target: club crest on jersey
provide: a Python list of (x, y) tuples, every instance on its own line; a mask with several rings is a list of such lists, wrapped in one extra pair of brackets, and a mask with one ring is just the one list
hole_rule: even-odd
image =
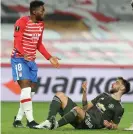
[(18, 27), (17, 25), (15, 28), (15, 31), (19, 31), (20, 29), (19, 25)]
[(109, 108), (111, 109), (114, 108), (114, 104), (109, 104), (108, 107)]

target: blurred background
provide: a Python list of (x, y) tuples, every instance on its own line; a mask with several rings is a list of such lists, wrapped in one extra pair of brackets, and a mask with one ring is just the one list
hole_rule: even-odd
[[(131, 92), (127, 95), (124, 96), (122, 100), (125, 102), (133, 102), (133, 32), (133, 13), (132, 9), (130, 5), (130, 0), (41, 0), (45, 2), (46, 13), (45, 20), (45, 28), (43, 36), (43, 41), (48, 51), (53, 55), (60, 57), (61, 59), (60, 63), (61, 65), (60, 69), (55, 69), (50, 65), (49, 61), (45, 60), (41, 54), (37, 53), (37, 57), (36, 61), (38, 64), (39, 69), (38, 74), (38, 85), (37, 89), (36, 94), (33, 99), (35, 101), (50, 101), (55, 93), (59, 91), (62, 91), (68, 95), (73, 98), (74, 101), (81, 101), (82, 92), (81, 89), (81, 83), (87, 79), (88, 85), (88, 101), (95, 97), (99, 94), (103, 92), (108, 92), (111, 85), (118, 76), (122, 76), (130, 81), (132, 85)], [(13, 46), (13, 34), (14, 24), (17, 19), (22, 16), (29, 15), (29, 4), (31, 0), (2, 0), (1, 3), (1, 38), (2, 50), (1, 54), (2, 68), (1, 67), (2, 73), (2, 101), (19, 101), (20, 88), (17, 84), (13, 82), (12, 78), (12, 74), (10, 64), (10, 56)]]

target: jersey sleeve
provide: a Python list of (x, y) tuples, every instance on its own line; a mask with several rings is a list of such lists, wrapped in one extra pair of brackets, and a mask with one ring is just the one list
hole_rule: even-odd
[(112, 121), (116, 124), (120, 124), (119, 123), (123, 115), (124, 111), (123, 107), (122, 109), (118, 109), (117, 107), (116, 112)]
[(48, 60), (49, 60), (51, 56), (44, 46), (42, 42), (42, 40), (43, 32), (42, 32), (38, 42), (38, 44), (37, 48), (40, 53)]
[(24, 19), (20, 19), (18, 20), (17, 20), (14, 26), (14, 46), (18, 52), (22, 54), (23, 56), (24, 54), (24, 52), (22, 44), (22, 39), (24, 30), (26, 25), (26, 21)]
[(99, 99), (100, 98), (104, 95), (102, 94), (99, 95), (95, 98), (92, 100), (91, 101), (93, 105), (95, 105)]

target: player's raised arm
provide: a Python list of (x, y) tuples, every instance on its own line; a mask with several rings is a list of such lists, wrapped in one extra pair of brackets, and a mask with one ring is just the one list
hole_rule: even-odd
[(57, 57), (51, 56), (42, 43), (42, 37), (43, 33), (42, 33), (40, 38), (38, 44), (37, 48), (40, 53), (48, 60), (49, 60), (54, 67), (58, 68), (59, 66), (58, 60), (61, 60)]
[(22, 39), (24, 30), (26, 25), (26, 21), (24, 19), (20, 19), (16, 21), (18, 22), (15, 23), (14, 30), (14, 48), (22, 55), (24, 55), (24, 52), (22, 44)]
[(87, 99), (87, 82), (86, 81), (82, 83), (82, 92), (83, 90), (82, 103), (83, 109), (86, 111), (92, 107), (93, 107), (93, 105), (90, 101), (88, 104)]

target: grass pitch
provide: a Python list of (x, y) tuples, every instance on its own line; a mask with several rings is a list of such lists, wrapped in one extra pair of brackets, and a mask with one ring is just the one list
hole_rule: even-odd
[[(2, 102), (1, 105), (1, 134), (133, 134), (133, 131), (124, 131), (122, 130), (126, 127), (129, 127), (130, 123), (133, 122), (133, 103), (127, 103), (123, 104), (124, 108), (125, 108), (125, 112), (123, 118), (120, 123), (119, 128), (119, 130), (108, 130), (104, 129), (100, 130), (75, 130), (71, 125), (67, 125), (62, 127), (55, 130), (36, 130), (25, 128), (14, 128), (12, 125), (14, 116), (16, 115), (19, 105), (19, 103), (13, 102)], [(33, 102), (34, 116), (35, 120), (39, 123), (46, 119), (48, 111), (49, 105), (49, 103), (37, 102)], [(23, 122), (24, 125), (26, 125), (26, 122), (25, 117), (22, 122)], [(61, 118), (60, 117), (58, 114), (57, 119)]]

